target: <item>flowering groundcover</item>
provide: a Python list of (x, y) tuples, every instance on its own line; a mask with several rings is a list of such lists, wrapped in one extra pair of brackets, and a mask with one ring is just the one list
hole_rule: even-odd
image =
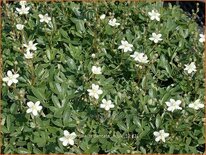
[(142, 2), (125, 2), (121, 3), (115, 2), (92, 3), (80, 2), (29, 2), (22, 1), (3, 4), (2, 25), (3, 72), (2, 99), (2, 113), (3, 153), (144, 153), (204, 153), (204, 129), (203, 125), (204, 111), (204, 85), (203, 56), (205, 37), (195, 22), (196, 12), (193, 13), (192, 17), (188, 17), (179, 7), (169, 5), (166, 9), (161, 2), (150, 3)]

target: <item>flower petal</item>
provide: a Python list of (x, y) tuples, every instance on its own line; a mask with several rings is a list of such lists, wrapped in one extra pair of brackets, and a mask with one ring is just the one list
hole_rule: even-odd
[(156, 143), (157, 142), (160, 141), (160, 136), (159, 136), (155, 138)]
[(7, 72), (7, 76), (9, 77), (13, 76), (13, 74), (10, 70), (8, 71)]
[(159, 136), (160, 135), (159, 132), (155, 131), (153, 134), (155, 135), (153, 136)]
[(31, 113), (32, 111), (32, 109), (30, 108), (28, 109), (27, 109), (26, 113)]
[(64, 145), (62, 146), (67, 146), (69, 142), (67, 141), (69, 140), (65, 139), (62, 144)]
[(67, 139), (64, 137), (59, 138), (60, 141), (65, 141)]
[(72, 132), (70, 135), (72, 139), (75, 139), (77, 136), (75, 132)]
[(33, 115), (36, 116), (38, 115), (38, 113), (36, 109), (33, 109), (32, 112)]
[(14, 74), (13, 76), (14, 78), (18, 78), (19, 76), (19, 74)]
[(8, 80), (7, 85), (10, 86), (12, 85), (13, 81), (12, 80)]
[(74, 145), (74, 140), (70, 139), (69, 138), (68, 142), (70, 145)]
[(13, 84), (14, 83), (18, 83), (18, 80), (16, 79), (12, 79)]
[(102, 90), (98, 90), (97, 92), (98, 94), (102, 94), (104, 92)]
[(105, 108), (105, 104), (100, 104), (100, 108)]
[(37, 101), (35, 104), (35, 106), (39, 106), (40, 105), (40, 101)]
[(39, 111), (43, 110), (42, 109), (42, 106), (38, 106), (35, 108)]
[(27, 101), (27, 106), (30, 107), (34, 106), (34, 103), (30, 101), (28, 103)]
[(71, 134), (66, 130), (62, 131), (64, 132), (64, 136), (69, 136)]
[(4, 77), (2, 80), (5, 82), (6, 82), (10, 79), (8, 77)]

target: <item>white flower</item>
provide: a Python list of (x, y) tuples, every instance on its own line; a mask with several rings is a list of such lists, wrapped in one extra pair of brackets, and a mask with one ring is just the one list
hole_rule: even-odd
[(155, 43), (157, 43), (162, 40), (161, 37), (163, 35), (160, 34), (152, 33), (152, 37), (148, 38)]
[(160, 16), (159, 18), (160, 14), (155, 10), (150, 11), (152, 12), (148, 12), (148, 16), (149, 15), (151, 20), (155, 20), (160, 21)]
[(27, 2), (25, 1), (21, 1), (18, 3), (22, 6), (25, 6)]
[(29, 51), (27, 51), (24, 55), (26, 59), (32, 59), (33, 57), (33, 53)]
[(104, 14), (103, 13), (100, 17), (101, 20), (105, 19), (106, 15)]
[(36, 116), (38, 115), (38, 111), (39, 113), (42, 109), (42, 106), (40, 106), (40, 101), (37, 101), (34, 105), (34, 103), (30, 101), (31, 102), (27, 102), (27, 106), (29, 107), (26, 112), (28, 113), (32, 113), (35, 117)]
[(104, 98), (102, 101), (102, 104), (100, 104), (100, 108), (103, 108), (107, 111), (111, 109), (109, 108), (114, 108), (114, 104), (112, 104), (111, 100), (107, 100), (107, 102)]
[(203, 34), (199, 34), (200, 37), (199, 42), (205, 42), (205, 35)]
[(101, 69), (101, 67), (92, 66), (92, 70), (93, 74), (102, 74)]
[(116, 22), (116, 18), (112, 18), (114, 19), (110, 19), (108, 25), (109, 23), (109, 25), (114, 27), (115, 26), (119, 26), (121, 24)]
[(193, 73), (191, 72), (196, 72), (197, 70), (196, 69), (195, 62), (191, 62), (189, 65), (185, 65), (185, 69), (183, 69), (189, 73), (187, 74)]
[(34, 44), (33, 42), (35, 41), (29, 41), (28, 44), (23, 44), (24, 48), (25, 46), (26, 48), (27, 53), (28, 51), (33, 50), (35, 51), (37, 48), (36, 47), (37, 43)]
[(97, 57), (96, 56), (94, 53), (90, 56), (93, 58)]
[(18, 30), (23, 30), (24, 26), (25, 25), (19, 24), (17, 24), (16, 27)]
[(200, 102), (200, 99), (198, 99), (194, 102), (189, 104), (189, 107), (195, 109), (196, 110), (200, 109), (204, 107), (204, 104)]
[(30, 7), (26, 7), (25, 5), (21, 5), (21, 8), (16, 8), (16, 9), (20, 15), (24, 14), (28, 14), (30, 9)]
[(48, 14), (42, 15), (43, 14), (39, 14), (40, 22), (44, 22), (49, 23), (51, 21), (51, 17), (48, 16)]
[(179, 100), (175, 101), (174, 99), (170, 99), (170, 101), (169, 102), (165, 102), (168, 107), (167, 109), (168, 111), (172, 111), (173, 112), (175, 110), (179, 110), (177, 109), (181, 110), (183, 108), (180, 107), (181, 101)]
[(75, 132), (72, 132), (71, 134), (66, 130), (64, 130), (64, 137), (59, 138), (60, 141), (62, 141), (63, 146), (67, 146), (68, 144), (73, 145), (74, 145), (74, 140), (77, 136)]
[(160, 132), (156, 131), (153, 133), (156, 138), (155, 139), (156, 143), (157, 142), (161, 140), (164, 142), (165, 142), (165, 137), (166, 139), (169, 135), (169, 133), (165, 133), (165, 131), (163, 130), (158, 131)]
[(134, 54), (133, 55), (129, 55), (133, 58), (134, 58), (134, 60), (139, 62), (142, 63), (148, 63), (148, 58), (146, 54), (142, 53), (134, 52)]
[(7, 82), (7, 85), (10, 86), (13, 84), (11, 83), (15, 83), (15, 84), (19, 81), (17, 79), (19, 76), (19, 74), (14, 74), (16, 73), (13, 74), (10, 70), (8, 71), (7, 72), (7, 77), (3, 77), (5, 78), (1, 79), (5, 82)]
[(99, 98), (99, 94), (100, 96), (103, 92), (100, 88), (99, 90), (99, 85), (92, 84), (92, 89), (88, 89), (87, 91), (89, 92), (89, 96), (93, 97), (97, 99)]
[(123, 49), (124, 52), (132, 51), (132, 49), (133, 45), (128, 43), (128, 42), (123, 40), (122, 39), (121, 44), (118, 48), (119, 49)]

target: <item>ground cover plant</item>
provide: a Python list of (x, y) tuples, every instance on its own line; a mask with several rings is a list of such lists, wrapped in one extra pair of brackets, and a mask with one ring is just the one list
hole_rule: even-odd
[(204, 33), (200, 31), (195, 21), (196, 12), (189, 18), (179, 7), (169, 5), (166, 9), (161, 2), (148, 3), (144, 2), (107, 2), (97, 3), (75, 2), (20, 2), (4, 3), (2, 17), (3, 80), (2, 91), (2, 126), (3, 142), (2, 153), (9, 153), (123, 153), (204, 153), (204, 129), (203, 125), (204, 111), (204, 84), (203, 55), (205, 38)]

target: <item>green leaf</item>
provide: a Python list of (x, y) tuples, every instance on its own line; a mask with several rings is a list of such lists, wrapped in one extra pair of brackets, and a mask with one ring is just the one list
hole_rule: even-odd
[(166, 101), (170, 98), (171, 94), (170, 92), (166, 92), (161, 101), (161, 104), (165, 104)]
[(140, 149), (143, 154), (146, 154), (146, 151), (144, 147), (140, 146)]
[(69, 120), (71, 112), (68, 108), (67, 110), (64, 111), (63, 116), (63, 122), (64, 126), (67, 126), (71, 123), (67, 120)]
[(16, 103), (13, 103), (10, 108), (10, 112), (14, 114), (15, 113), (17, 112), (18, 107)]
[(8, 115), (6, 118), (6, 122), (8, 131), (10, 131), (11, 127), (11, 115)]
[(134, 124), (138, 126), (138, 128), (142, 128), (142, 126), (139, 119), (138, 120), (137, 116), (134, 116), (133, 121)]
[(145, 76), (142, 78), (142, 82), (141, 85), (144, 90), (146, 88), (147, 80), (147, 76)]
[(77, 70), (77, 68), (76, 64), (72, 58), (68, 58), (67, 60), (68, 68), (71, 70), (69, 71), (73, 71)]
[(26, 149), (21, 147), (22, 148), (17, 148), (17, 152), (21, 154), (30, 154), (31, 152), (30, 151)]
[(76, 47), (78, 46), (74, 46), (70, 44), (69, 49), (70, 49), (70, 53), (74, 59), (79, 60), (79, 61), (83, 59), (82, 52), (82, 48), (80, 46)]
[(86, 21), (75, 18), (70, 18), (71, 20), (76, 26), (77, 31), (85, 32), (85, 27), (84, 26), (85, 22)]
[(170, 77), (172, 75), (171, 70), (171, 68), (168, 62), (168, 61), (163, 54), (160, 56), (161, 64), (162, 62), (162, 67), (165, 68), (165, 69), (169, 75)]
[(33, 94), (40, 100), (42, 101), (46, 100), (46, 98), (45, 94), (44, 89), (32, 87), (31, 89)]
[(52, 95), (52, 100), (55, 106), (56, 107), (61, 108), (62, 107), (58, 99), (55, 95)]
[(54, 60), (55, 55), (55, 51), (54, 50), (56, 49), (47, 49), (46, 52), (47, 57), (50, 61)]
[(80, 143), (80, 148), (83, 150), (87, 150), (88, 146), (88, 141), (85, 141), (85, 140)]
[(114, 33), (114, 29), (109, 25), (108, 24), (105, 28), (105, 32), (104, 33), (108, 35), (112, 35)]
[(156, 119), (155, 124), (157, 129), (160, 127), (161, 123), (161, 116), (158, 114), (156, 117)]
[(63, 29), (59, 29), (60, 34), (66, 39), (69, 39), (68, 33), (64, 30)]
[(63, 90), (60, 84), (59, 83), (55, 83), (55, 87), (58, 92), (58, 94), (60, 94), (64, 91)]
[(175, 146), (173, 145), (171, 145), (169, 149), (169, 153), (174, 153)]
[(117, 124), (120, 129), (124, 131), (127, 131), (127, 127), (126, 126), (123, 122), (119, 121), (121, 122), (117, 122), (119, 123)]
[(78, 3), (70, 2), (70, 6), (71, 10), (75, 13), (76, 16), (79, 16), (81, 12), (79, 10), (80, 6), (79, 5), (81, 4)]

